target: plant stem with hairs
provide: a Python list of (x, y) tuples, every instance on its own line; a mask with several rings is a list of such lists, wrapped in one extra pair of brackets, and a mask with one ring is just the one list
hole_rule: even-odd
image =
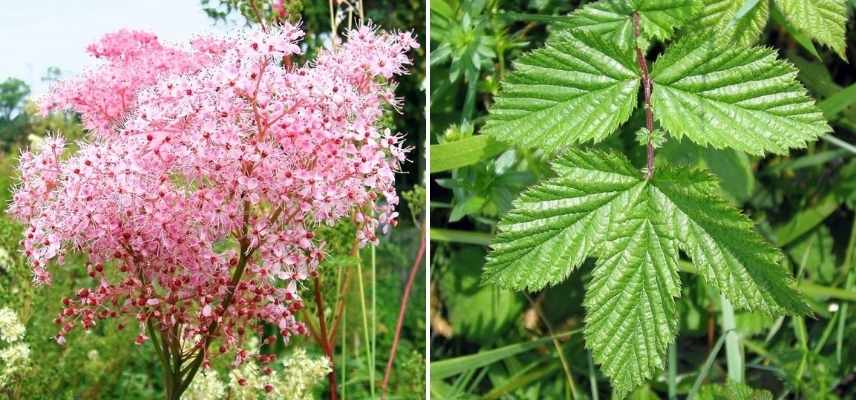
[(637, 40), (635, 50), (638, 64), (642, 74), (642, 83), (644, 99), (644, 104), (646, 127), (648, 134), (648, 138), (646, 146), (646, 180), (653, 179), (655, 151), (653, 142), (654, 126), (654, 119), (653, 110), (651, 102), (652, 82), (644, 52), (638, 45), (638, 40), (641, 35), (641, 25), (639, 12), (633, 14), (634, 34)]

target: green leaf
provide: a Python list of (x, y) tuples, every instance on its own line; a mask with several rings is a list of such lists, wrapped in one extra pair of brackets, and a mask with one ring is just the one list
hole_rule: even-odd
[(714, 384), (704, 385), (701, 389), (696, 400), (772, 400), (773, 396), (769, 391), (761, 389), (755, 389), (747, 385), (740, 383), (730, 382), (726, 384)]
[(818, 42), (834, 50), (842, 59), (846, 60), (845, 49), (845, 36), (847, 17), (847, 9), (845, 0), (774, 0), (776, 6), (787, 20), (795, 27), (808, 35)]
[(663, 360), (669, 344), (673, 342), (678, 328), (678, 315), (675, 299), (680, 293), (680, 281), (677, 271), (678, 250), (669, 230), (659, 218), (651, 190), (644, 190), (638, 194), (614, 228), (608, 228), (608, 236), (591, 281), (586, 290), (586, 322), (585, 331), (586, 343), (605, 374), (611, 378), (617, 397), (622, 397), (652, 377), (663, 368)]
[(774, 7), (772, 8), (771, 13), (772, 20), (783, 28), (791, 38), (816, 59), (819, 60), (823, 60), (813, 43), (811, 37), (798, 28), (783, 16), (781, 12), (778, 8)]
[(703, 171), (683, 171), (660, 169), (655, 177), (656, 192), (659, 204), (657, 208), (673, 231), (672, 236), (681, 239), (680, 248), (685, 251), (707, 283), (715, 287), (727, 297), (737, 308), (777, 315), (786, 312), (804, 314), (810, 311), (797, 290), (790, 274), (782, 265), (783, 254), (754, 230), (753, 223), (719, 195), (719, 185), (713, 176)]
[(635, 47), (634, 27), (632, 18), (634, 12), (639, 12), (641, 32), (643, 37), (650, 40), (668, 40), (677, 28), (690, 21), (702, 9), (699, 0), (601, 0), (581, 8), (571, 14), (567, 20), (554, 24), (561, 29), (570, 29), (597, 33), (611, 43), (617, 43), (621, 49), (631, 49)]
[(500, 232), (492, 243), (493, 251), (489, 254), (484, 275), (485, 280), (503, 287), (521, 290), (537, 290), (549, 285), (561, 282), (578, 266), (582, 263), (596, 245), (606, 240), (608, 227), (613, 216), (620, 214), (643, 187), (640, 173), (622, 158), (604, 153), (587, 153), (579, 151), (571, 151), (553, 164), (558, 177), (547, 180), (529, 189), (515, 201), (513, 210), (504, 215), (499, 224)]
[(727, 36), (729, 40), (745, 46), (755, 44), (766, 26), (770, 15), (769, 0), (704, 0), (703, 10), (693, 25), (691, 32), (710, 35), (714, 34)]
[(450, 170), (473, 164), (501, 153), (507, 147), (486, 135), (478, 135), (442, 144), (432, 145), (430, 149), (430, 172), (433, 173)]
[(456, 204), (449, 216), (449, 222), (456, 222), (468, 215), (477, 214), (485, 204), (487, 199), (481, 196), (473, 195)]
[(627, 120), (636, 104), (640, 80), (638, 68), (630, 51), (621, 50), (592, 34), (581, 32), (563, 32), (545, 47), (520, 57), (516, 63), (516, 70), (506, 79), (482, 131), (501, 141), (525, 147), (539, 147), (550, 153), (555, 153), (575, 143), (603, 140)]
[(652, 100), (656, 118), (669, 133), (679, 138), (685, 136), (699, 144), (716, 148), (728, 147), (759, 155), (769, 152), (784, 154), (791, 148), (802, 147), (831, 130), (813, 101), (796, 79), (797, 70), (791, 65), (778, 59), (774, 50), (758, 47), (744, 48), (698, 36), (680, 41), (669, 49), (655, 63), (652, 74), (654, 85)]

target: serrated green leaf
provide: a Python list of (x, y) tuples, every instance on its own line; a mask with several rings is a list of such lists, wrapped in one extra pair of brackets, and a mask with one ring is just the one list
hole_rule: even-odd
[(704, 0), (703, 10), (693, 25), (691, 32), (706, 35), (714, 34), (726, 37), (730, 40), (744, 46), (755, 44), (768, 22), (770, 11), (768, 0), (755, 1), (739, 0)]
[(841, 58), (847, 60), (844, 52), (846, 45), (845, 35), (847, 18), (847, 9), (845, 0), (773, 0), (776, 6), (793, 26), (811, 37), (818, 42), (834, 50)]
[(701, 11), (701, 4), (699, 0), (602, 0), (583, 7), (571, 14), (567, 20), (558, 23), (553, 26), (562, 29), (569, 29), (597, 33), (609, 42), (618, 44), (621, 49), (631, 49), (635, 47), (633, 13), (638, 11), (640, 18), (640, 25), (642, 36), (649, 40), (668, 40), (677, 28), (692, 20), (695, 15)]
[(680, 293), (680, 281), (677, 271), (678, 249), (667, 227), (660, 221), (651, 190), (644, 190), (638, 194), (614, 229), (608, 229), (608, 237), (585, 294), (586, 318), (585, 332), (586, 343), (605, 374), (611, 378), (616, 395), (619, 399), (655, 375), (663, 367), (663, 358), (678, 329), (678, 315), (675, 299)]
[(504, 82), (502, 90), (491, 109), (483, 131), (501, 141), (526, 147), (539, 147), (550, 153), (555, 153), (575, 143), (602, 140), (615, 131), (621, 123), (625, 122), (636, 105), (640, 79), (638, 68), (630, 51), (621, 50), (592, 34), (581, 32), (564, 32), (545, 46), (519, 58), (515, 70)]
[(652, 100), (655, 116), (666, 130), (678, 138), (685, 136), (699, 144), (716, 148), (728, 147), (759, 155), (769, 152), (784, 154), (790, 149), (802, 147), (831, 130), (811, 98), (807, 96), (806, 91), (796, 80), (797, 71), (793, 66), (777, 58), (774, 50), (757, 47), (743, 48), (697, 36), (682, 40), (670, 48), (655, 62), (652, 74), (654, 85)]
[(513, 210), (503, 216), (499, 225), (500, 232), (493, 242), (484, 273), (484, 280), (500, 286), (520, 290), (536, 290), (562, 281), (591, 254), (593, 247), (607, 238), (607, 227), (613, 215), (621, 214), (633, 197), (633, 192), (638, 192), (642, 189), (640, 173), (622, 158), (604, 153), (587, 153), (574, 150), (556, 161), (553, 167), (559, 176), (545, 181), (529, 189), (515, 201)]
[(662, 168), (655, 177), (659, 210), (673, 230), (672, 235), (681, 240), (680, 246), (688, 255), (705, 280), (725, 295), (737, 308), (777, 315), (786, 312), (805, 314), (810, 312), (788, 271), (782, 265), (782, 252), (770, 244), (754, 230), (753, 223), (719, 196), (718, 184), (713, 176), (703, 171), (680, 171)]

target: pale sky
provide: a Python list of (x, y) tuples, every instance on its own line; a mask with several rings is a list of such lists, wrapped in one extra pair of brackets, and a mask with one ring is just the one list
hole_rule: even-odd
[(97, 62), (85, 52), (85, 47), (107, 33), (123, 28), (146, 30), (155, 33), (162, 42), (179, 43), (191, 38), (196, 34), (229, 29), (220, 21), (216, 27), (202, 9), (199, 0), (28, 0), (22, 1), (0, 0), (0, 81), (12, 76), (24, 80), (31, 86), (34, 95), (43, 94), (48, 87), (40, 81), (50, 66), (60, 67), (63, 77), (71, 77)]

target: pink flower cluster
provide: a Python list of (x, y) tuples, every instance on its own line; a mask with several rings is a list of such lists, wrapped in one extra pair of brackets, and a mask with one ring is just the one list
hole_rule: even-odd
[(80, 113), (87, 128), (96, 133), (109, 133), (117, 129), (134, 104), (135, 97), (140, 90), (154, 84), (164, 77), (177, 74), (192, 74), (213, 63), (227, 50), (228, 42), (205, 37), (192, 41), (190, 51), (162, 45), (154, 34), (124, 29), (104, 36), (99, 42), (91, 44), (86, 50), (93, 56), (106, 61), (104, 65), (72, 81), (60, 82), (51, 95), (41, 102), (42, 112), (48, 112), (61, 109), (72, 109)]
[(65, 308), (57, 320), (60, 340), (77, 325), (88, 329), (100, 320), (113, 317), (134, 317), (141, 328), (138, 343), (147, 340), (143, 329), (149, 323), (161, 331), (179, 330), (182, 340), (205, 349), (213, 336), (223, 339), (224, 348), (237, 345), (246, 329), (263, 320), (278, 325), (284, 337), (306, 330), (293, 316), (302, 306), (296, 284), (313, 274), (325, 250), (313, 233), (317, 226), (351, 218), (358, 226), (359, 243), (377, 242), (376, 230), (396, 223), (394, 176), (407, 152), (400, 136), (378, 126), (386, 105), (396, 106), (393, 80), (410, 63), (405, 53), (419, 45), (409, 33), (387, 34), (365, 26), (349, 32), (347, 41), (320, 52), (314, 62), (296, 66), (290, 58), (300, 53), (301, 30), (286, 24), (266, 31), (249, 31), (234, 37), (197, 39), (188, 51), (165, 46), (149, 33), (122, 31), (107, 36), (88, 50), (108, 62), (77, 80), (61, 84), (46, 103), (46, 109), (69, 108), (80, 113), (94, 135), (72, 152), (61, 138), (48, 138), (37, 152), (21, 154), (21, 181), (9, 211), (28, 224), (23, 245), (39, 283), (50, 283), (49, 263), (61, 264), (67, 251), (83, 252), (89, 259), (89, 273), (98, 283), (65, 300)]

